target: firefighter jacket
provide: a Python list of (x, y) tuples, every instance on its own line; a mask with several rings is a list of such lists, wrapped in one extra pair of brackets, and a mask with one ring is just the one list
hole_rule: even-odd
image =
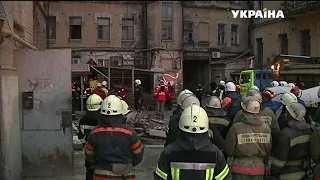
[(216, 127), (219, 132), (223, 138), (224, 139), (225, 139), (232, 122), (231, 121), (227, 116), (226, 112), (225, 111), (221, 109), (215, 109), (206, 107), (205, 109), (208, 115), (209, 118), (210, 130), (212, 126)]
[(108, 89), (104, 87), (100, 88), (105, 92), (107, 98), (108, 94)]
[(292, 118), (288, 120), (288, 126), (282, 130), (281, 130), (277, 145), (274, 150), (271, 172), (272, 175), (281, 178), (279, 179), (284, 179), (297, 180), (304, 179), (308, 166), (305, 162), (308, 162), (310, 158), (310, 141), (311, 131), (307, 123), (303, 121), (297, 121)]
[(134, 98), (137, 99), (142, 99), (143, 95), (143, 93), (141, 85), (138, 85), (134, 87)]
[(320, 146), (320, 127), (318, 127), (318, 128), (314, 130), (310, 138), (310, 154), (312, 159), (317, 165), (314, 171), (314, 175), (315, 177), (320, 179), (320, 150), (319, 152)]
[(138, 165), (142, 161), (144, 149), (142, 144), (138, 136), (134, 130), (128, 125), (123, 123), (123, 115), (113, 116), (106, 116), (102, 115), (101, 120), (101, 124), (96, 128), (92, 130), (90, 135), (88, 138), (85, 152), (86, 160), (93, 164), (95, 169), (94, 172), (94, 176), (98, 179), (102, 177), (109, 179), (134, 179), (135, 177), (132, 167), (131, 172), (127, 172), (122, 175), (115, 174), (113, 170), (115, 165), (118, 164), (127, 165), (133, 167)]
[(270, 154), (272, 147), (272, 143), (271, 130), (267, 124), (263, 123), (259, 116), (243, 112), (243, 115), (238, 123), (234, 124), (230, 129), (227, 135), (225, 142), (225, 146), (224, 150), (228, 157), (233, 157), (232, 162), (228, 165), (231, 165), (231, 170), (233, 173), (251, 175), (263, 175), (266, 171), (264, 162), (266, 157)]
[(228, 116), (228, 117), (232, 122), (233, 120), (233, 119), (237, 113), (237, 112), (241, 110), (241, 95), (239, 93), (235, 92), (227, 92), (226, 96), (223, 100), (222, 104), (222, 108), (227, 112)]
[(88, 136), (90, 134), (91, 130), (98, 126), (99, 119), (101, 115), (99, 111), (87, 111), (84, 116), (80, 119), (79, 123), (78, 134), (78, 139), (80, 140), (82, 144), (85, 144)]
[(98, 87), (92, 91), (92, 94), (97, 94), (98, 95), (103, 99), (107, 98), (106, 97), (106, 94), (104, 90), (102, 88)]
[[(278, 138), (279, 132), (280, 134), (280, 129), (277, 118), (270, 108), (262, 106), (261, 105), (261, 109), (259, 114), (258, 115), (264, 123), (265, 122), (271, 129), (273, 144), (274, 145), (276, 145), (276, 142)], [(244, 110), (240, 110), (236, 115), (233, 121), (233, 125), (234, 124), (240, 121), (243, 111)]]
[(202, 86), (198, 86), (195, 90), (195, 96), (199, 99), (201, 99), (202, 95), (203, 97), (204, 90)]
[(158, 86), (156, 87), (154, 95), (158, 101), (166, 101), (167, 94), (168, 92), (168, 88), (163, 85), (164, 86)]
[(226, 163), (224, 156), (220, 150), (214, 145), (210, 141), (207, 133), (199, 134), (189, 134), (182, 131), (179, 136), (175, 142), (165, 147), (160, 156), (158, 162), (156, 170), (154, 174), (154, 179), (157, 180), (222, 180), (226, 180), (231, 179), (228, 166)]
[(287, 127), (287, 116), (286, 107), (284, 106), (283, 105), (282, 110), (278, 119), (278, 123), (279, 123), (280, 130), (285, 129), (283, 128)]

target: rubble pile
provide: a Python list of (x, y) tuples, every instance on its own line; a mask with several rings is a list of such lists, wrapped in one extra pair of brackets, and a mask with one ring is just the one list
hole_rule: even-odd
[(131, 112), (127, 117), (127, 121), (126, 123), (130, 124), (137, 133), (141, 140), (146, 144), (162, 144), (166, 137), (166, 133), (168, 130), (168, 125), (165, 121), (159, 120), (157, 120), (153, 114), (148, 114), (144, 112), (139, 112), (141, 113), (135, 112)]

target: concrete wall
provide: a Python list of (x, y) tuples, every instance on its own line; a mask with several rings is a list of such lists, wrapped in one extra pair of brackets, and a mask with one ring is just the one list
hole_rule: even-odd
[[(268, 64), (276, 54), (277, 55), (280, 54), (280, 49), (279, 34), (287, 33), (288, 39), (288, 54), (295, 55), (300, 55), (300, 31), (310, 29), (311, 41), (311, 56), (318, 57), (320, 56), (320, 13), (314, 13), (310, 14), (304, 14), (296, 18), (286, 19), (282, 21), (271, 23), (262, 24), (260, 23), (256, 23), (253, 35), (255, 56), (256, 54), (256, 48), (255, 38), (263, 38), (263, 58), (264, 64)], [(269, 9), (279, 9), (280, 6), (279, 2), (274, 1), (264, 1), (265, 6)]]
[[(21, 143), (20, 130), (19, 111), (18, 77), (17, 72), (15, 68), (15, 64), (13, 56), (18, 49), (23, 48), (20, 44), (12, 40), (12, 38), (5, 38), (3, 44), (0, 45), (0, 64), (1, 88), (0, 86), (1, 97), (0, 110), (1, 108), (0, 120), (1, 144), (0, 142), (2, 160), (0, 166), (1, 171), (0, 178), (2, 180), (17, 180), (21, 179), (22, 166), (21, 165)], [(12, 31), (31, 44), (33, 43), (33, 19), (34, 2), (30, 1), (2, 1), (3, 9), (0, 7), (0, 16), (5, 19), (4, 28)]]

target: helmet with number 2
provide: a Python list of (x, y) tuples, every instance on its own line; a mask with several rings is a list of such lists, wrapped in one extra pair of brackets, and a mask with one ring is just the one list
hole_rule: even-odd
[(197, 105), (192, 105), (188, 107), (182, 112), (179, 123), (179, 129), (185, 132), (195, 134), (208, 132), (209, 126), (209, 122), (207, 114), (205, 110), (199, 106)]
[(121, 115), (123, 112), (123, 105), (121, 101), (117, 96), (113, 95), (109, 95), (108, 97), (104, 99), (101, 105), (101, 112), (99, 112), (103, 115), (111, 116), (116, 115)]

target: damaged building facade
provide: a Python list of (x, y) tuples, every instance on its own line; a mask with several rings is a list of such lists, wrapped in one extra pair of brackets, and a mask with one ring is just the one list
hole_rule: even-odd
[(74, 52), (71, 62), (75, 64), (84, 64), (94, 61), (94, 67), (107, 75), (109, 64), (111, 70), (110, 83), (115, 84), (120, 83), (132, 86), (132, 80), (137, 78), (141, 79), (146, 89), (152, 91), (159, 78), (174, 82), (177, 91), (186, 88), (194, 89), (194, 85), (201, 79), (207, 88), (211, 80), (218, 81), (225, 78), (231, 79), (229, 73), (243, 69), (246, 63), (234, 58), (248, 51), (247, 20), (233, 19), (229, 8), (242, 9), (244, 4), (237, 2), (221, 2), (217, 1), (207, 2), (202, 1), (196, 2), (165, 1), (135, 2), (123, 1), (113, 2), (85, 1), (81, 2), (63, 1), (60, 2), (50, 2), (50, 14), (49, 19), (50, 23), (50, 48), (71, 48)]
[(275, 74), (275, 79), (284, 80), (291, 82), (297, 82), (302, 81), (309, 87), (317, 85), (320, 81), (319, 59), (320, 55), (320, 10), (320, 1), (253, 1), (250, 5), (252, 9), (261, 9), (266, 8), (271, 10), (274, 9), (281, 9), (284, 13), (286, 19), (256, 19), (251, 21), (252, 33), (251, 43), (252, 43), (255, 56), (254, 65), (258, 68), (270, 69), (272, 65)]

